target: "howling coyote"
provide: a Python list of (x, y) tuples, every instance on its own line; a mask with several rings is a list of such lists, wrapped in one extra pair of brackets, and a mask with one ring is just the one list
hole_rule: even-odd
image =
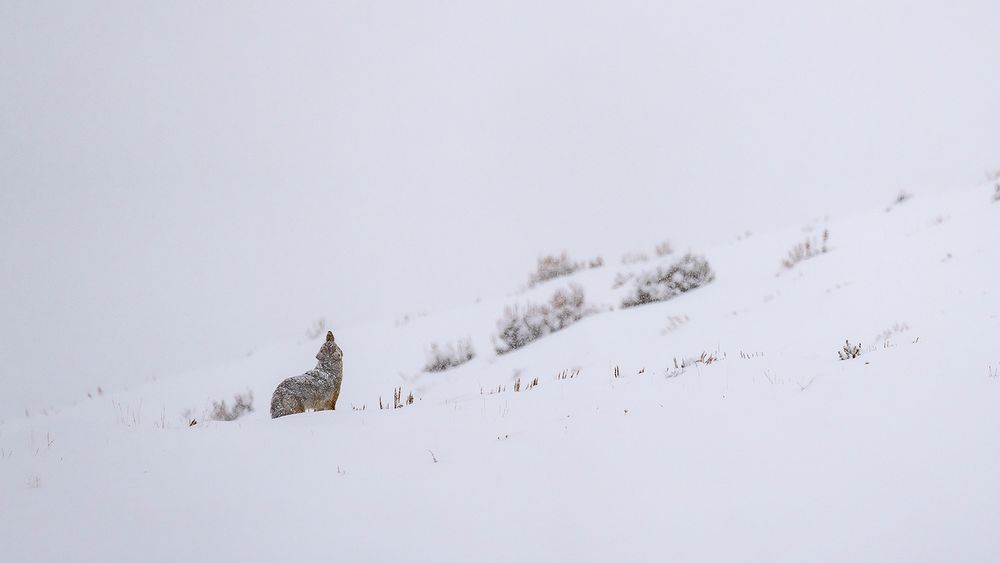
[(301, 413), (307, 410), (334, 410), (340, 391), (343, 374), (343, 352), (335, 342), (332, 332), (328, 332), (325, 341), (316, 356), (318, 362), (316, 368), (298, 376), (288, 378), (281, 382), (273, 393), (271, 404), (271, 417), (275, 418), (287, 415)]

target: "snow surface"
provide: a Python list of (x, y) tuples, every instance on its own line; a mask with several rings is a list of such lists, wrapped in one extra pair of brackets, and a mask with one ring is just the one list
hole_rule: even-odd
[[(770, 233), (733, 234), (729, 243), (709, 248), (680, 248), (670, 257), (626, 265), (606, 254), (605, 265), (457, 309), (334, 329), (345, 354), (345, 377), (338, 410), (269, 420), (268, 401), (277, 382), (311, 368), (319, 340), (275, 344), (232, 362), (86, 398), (60, 409), (0, 424), (0, 555), (3, 561), (220, 561), (241, 560), (446, 561), (576, 560), (735, 561), (1000, 561), (1000, 376), (1000, 291), (1000, 203), (991, 202), (992, 186), (978, 186), (826, 220), (809, 221)], [(502, 357), (493, 353), (490, 337), (505, 304), (543, 300), (568, 282), (579, 283), (605, 311)], [(716, 271), (716, 282), (667, 302), (620, 310), (623, 288), (612, 289), (615, 275), (670, 262), (687, 250), (705, 255)], [(470, 337), (478, 354), (471, 362), (443, 373), (420, 373), (429, 344)], [(232, 423), (204, 419), (210, 403), (250, 389), (256, 398), (256, 411)], [(780, 263), (793, 245), (826, 229), (831, 251), (784, 270)], [(397, 410), (378, 410), (399, 385), (416, 403)], [(837, 360), (845, 338), (864, 347), (858, 359)], [(705, 352), (720, 360), (677, 370), (674, 364)], [(514, 378), (540, 380), (536, 388), (513, 392)], [(511, 288), (527, 281), (529, 272), (510, 272)], [(572, 379), (556, 379), (563, 370), (580, 370)]]
[(842, 217), (857, 207), (886, 203), (902, 188), (919, 195), (948, 186), (969, 186), (1000, 166), (1000, 3), (996, 0), (755, 1), (543, 0), (225, 2), (197, 0), (2, 0), (0, 9), (0, 421), (68, 403), (100, 384), (107, 390), (216, 363), (295, 337), (325, 311), (334, 328), (415, 311), (437, 311), (511, 290), (513, 279), (524, 280), (537, 252), (567, 250), (575, 256), (649, 251), (664, 236), (680, 249), (705, 250), (748, 228), (757, 233), (795, 226), (819, 213)]

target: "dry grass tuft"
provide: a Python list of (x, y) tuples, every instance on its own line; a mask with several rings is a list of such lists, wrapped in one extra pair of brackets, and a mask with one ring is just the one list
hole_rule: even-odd
[(480, 393), (482, 395), (488, 395), (504, 393), (507, 389), (505, 385), (500, 384), (494, 389), (484, 390), (481, 386)]
[(911, 199), (912, 199), (913, 195), (909, 193), (904, 190), (901, 190), (893, 201), (885, 210), (886, 212), (890, 212), (896, 207), (902, 204)]
[(137, 409), (133, 410), (131, 406), (121, 404), (115, 400), (112, 400), (112, 406), (116, 409), (117, 413), (118, 422), (123, 425), (130, 428), (135, 428), (140, 426), (142, 421), (141, 410), (142, 412), (142, 401), (140, 401)]
[(669, 368), (664, 371), (664, 375), (665, 379), (672, 379), (678, 377), (683, 374), (686, 370), (682, 368)]
[(846, 360), (856, 358), (860, 356), (862, 351), (861, 344), (853, 345), (850, 344), (849, 340), (845, 340), (845, 344), (842, 349), (838, 351), (839, 360)]
[(529, 390), (539, 385), (539, 378), (537, 377), (534, 378), (522, 387), (521, 378), (517, 377), (514, 382), (513, 389), (515, 393)]
[(876, 344), (887, 341), (892, 337), (910, 330), (909, 324), (905, 323), (896, 323), (892, 326), (878, 334), (873, 338), (873, 342)]
[(379, 397), (379, 406), (380, 410), (392, 410), (402, 408), (405, 406), (411, 405), (415, 402), (415, 398), (412, 392), (409, 392), (405, 399), (403, 398), (402, 391), (402, 387), (398, 387), (393, 390), (393, 402), (391, 406), (387, 403), (384, 403), (381, 397)]
[(688, 315), (680, 315), (676, 316), (672, 316), (668, 317), (668, 322), (665, 328), (661, 330), (661, 334), (665, 335), (673, 332), (688, 322), (690, 319)]
[(719, 361), (725, 358), (724, 354), (720, 356), (719, 352), (710, 353), (704, 350), (699, 356), (691, 358), (683, 358), (679, 360), (675, 357), (673, 360), (675, 369), (686, 369), (686, 368), (698, 365), (710, 365)]
[(563, 380), (572, 379), (579, 375), (582, 370), (578, 368), (571, 370), (564, 370), (560, 372), (556, 375), (556, 380)]
[(790, 269), (800, 262), (808, 259), (828, 252), (829, 230), (824, 230), (820, 244), (812, 238), (808, 238), (804, 241), (794, 246), (789, 252), (787, 257), (781, 263), (786, 269)]

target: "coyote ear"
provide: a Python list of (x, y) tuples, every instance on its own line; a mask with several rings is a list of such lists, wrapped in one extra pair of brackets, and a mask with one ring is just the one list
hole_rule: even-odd
[(327, 343), (328, 342), (330, 342), (334, 341), (334, 336), (332, 332), (333, 331), (328, 331), (326, 338)]

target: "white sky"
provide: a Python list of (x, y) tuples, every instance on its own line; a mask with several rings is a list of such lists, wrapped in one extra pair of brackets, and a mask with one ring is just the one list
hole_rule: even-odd
[(525, 279), (538, 253), (566, 248), (582, 254), (646, 247), (665, 237), (700, 247), (745, 230), (804, 224), (815, 216), (883, 205), (901, 188), (916, 192), (972, 184), (1000, 164), (1000, 2), (727, 2), (284, 2), (128, 1), (91, 3), (0, 0), (0, 381), (0, 418), (77, 398), (97, 385), (112, 387), (236, 356), (275, 339), (299, 338), (312, 319), (325, 315), (334, 325), (466, 302), (481, 294), (508, 291)]

